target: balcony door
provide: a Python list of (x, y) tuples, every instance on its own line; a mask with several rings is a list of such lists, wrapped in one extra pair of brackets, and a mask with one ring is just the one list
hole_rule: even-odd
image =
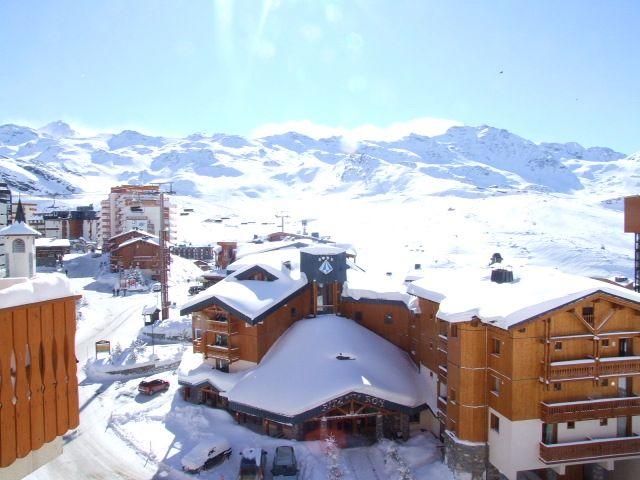
[(620, 357), (624, 357), (632, 355), (631, 350), (631, 343), (629, 338), (621, 338), (619, 341), (619, 355)]

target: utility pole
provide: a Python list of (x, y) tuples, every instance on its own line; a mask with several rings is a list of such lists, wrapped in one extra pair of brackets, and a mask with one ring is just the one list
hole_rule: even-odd
[(167, 231), (165, 220), (165, 211), (164, 192), (160, 192), (160, 230), (159, 241), (160, 270), (161, 292), (161, 319), (163, 320), (168, 318), (169, 303), (168, 288), (168, 280), (169, 258), (167, 250), (167, 245), (166, 235)]
[(285, 212), (281, 212), (280, 214), (276, 214), (275, 217), (280, 219), (281, 221), (281, 232), (283, 232), (286, 230), (284, 229), (285, 223), (285, 219), (291, 217)]

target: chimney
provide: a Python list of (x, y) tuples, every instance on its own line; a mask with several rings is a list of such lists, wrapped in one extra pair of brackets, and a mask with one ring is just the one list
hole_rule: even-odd
[(513, 271), (502, 268), (497, 268), (492, 270), (491, 275), (491, 281), (499, 284), (506, 283), (511, 283), (514, 279), (513, 275)]
[(292, 270), (292, 266), (291, 261), (284, 261), (283, 263), (282, 261), (282, 266), (285, 268), (289, 270)]
[(414, 269), (416, 270), (420, 270), (421, 268), (421, 264), (417, 263), (414, 265)]

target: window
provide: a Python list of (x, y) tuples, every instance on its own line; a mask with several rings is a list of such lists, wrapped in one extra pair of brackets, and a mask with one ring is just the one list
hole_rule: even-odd
[(604, 347), (609, 347), (610, 342), (609, 339), (603, 339), (601, 342), (601, 346)]
[(228, 345), (228, 338), (226, 335), (220, 334), (216, 334), (215, 337), (215, 346), (223, 347), (227, 347)]
[(561, 391), (562, 389), (562, 384), (560, 383), (554, 383), (553, 386), (554, 391)]
[(573, 422), (568, 422), (567, 425), (567, 429), (575, 429), (575, 422), (571, 421)]
[(457, 337), (458, 335), (458, 329), (456, 324), (451, 324), (450, 327), (450, 336), (453, 337)]
[(194, 340), (200, 340), (202, 337), (202, 330), (197, 328), (196, 328), (194, 332)]
[(492, 384), (491, 382), (492, 388), (492, 393), (496, 394), (494, 395), (499, 395), (501, 382), (499, 378), (495, 377), (492, 377)]
[(356, 311), (354, 317), (355, 321), (360, 322), (358, 323), (362, 322), (363, 316), (362, 312), (360, 311)]
[(291, 318), (294, 319), (297, 317), (297, 309), (294, 307), (295, 308), (291, 308)]
[(600, 386), (604, 387), (608, 387), (609, 385), (609, 379), (602, 379), (600, 382)]
[(24, 240), (20, 239), (15, 239), (12, 245), (12, 249), (13, 253), (24, 253), (25, 251), (25, 244)]
[(582, 316), (584, 320), (591, 324), (595, 323), (594, 322), (594, 307), (583, 307), (582, 310)]
[(555, 350), (562, 350), (563, 346), (562, 342), (558, 341), (559, 342), (555, 342), (554, 346)]
[(501, 352), (501, 342), (499, 339), (495, 338), (493, 338), (492, 341), (492, 354), (497, 355), (499, 356)]
[(449, 399), (451, 403), (455, 403), (456, 401), (456, 393), (455, 389), (451, 388), (449, 391)]
[(526, 327), (525, 327), (518, 329), (518, 332), (521, 333), (526, 333)]
[(386, 313), (384, 319), (384, 323), (387, 324), (393, 324), (393, 315), (390, 313)]
[(491, 429), (497, 432), (499, 432), (499, 417), (492, 413), (490, 415), (490, 425)]
[(608, 419), (606, 418), (602, 418), (604, 419), (600, 419), (600, 426), (607, 426), (608, 424)]

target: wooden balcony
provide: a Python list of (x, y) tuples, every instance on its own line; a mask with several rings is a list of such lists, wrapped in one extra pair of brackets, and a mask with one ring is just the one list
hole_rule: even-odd
[(627, 416), (640, 415), (640, 397), (620, 397), (616, 398), (611, 398), (593, 399), (581, 401), (556, 403), (541, 403), (541, 418), (544, 423), (556, 423), (604, 418), (614, 418), (620, 416)]
[(205, 358), (214, 358), (224, 360), (230, 362), (234, 362), (240, 359), (238, 347), (225, 347), (214, 345), (208, 344), (210, 345), (204, 345), (202, 353), (204, 354)]
[(631, 437), (621, 437), (617, 438), (589, 440), (560, 444), (550, 444), (540, 443), (540, 458), (544, 463), (549, 464), (591, 460), (596, 461), (600, 459), (618, 457), (640, 456), (640, 437), (635, 436)]
[(438, 371), (438, 378), (440, 382), (446, 384), (447, 382), (447, 370), (446, 366), (440, 365), (439, 364)]
[(603, 376), (636, 375), (640, 374), (640, 357), (634, 356), (629, 357), (607, 357), (601, 358), (598, 362), (594, 359), (585, 359), (569, 361), (552, 362), (549, 367), (549, 376), (548, 380), (552, 381), (565, 380), (573, 380)]
[(223, 322), (212, 320), (207, 320), (207, 330), (212, 332), (224, 334), (229, 335), (233, 335), (238, 333), (232, 324), (230, 326), (228, 322)]

